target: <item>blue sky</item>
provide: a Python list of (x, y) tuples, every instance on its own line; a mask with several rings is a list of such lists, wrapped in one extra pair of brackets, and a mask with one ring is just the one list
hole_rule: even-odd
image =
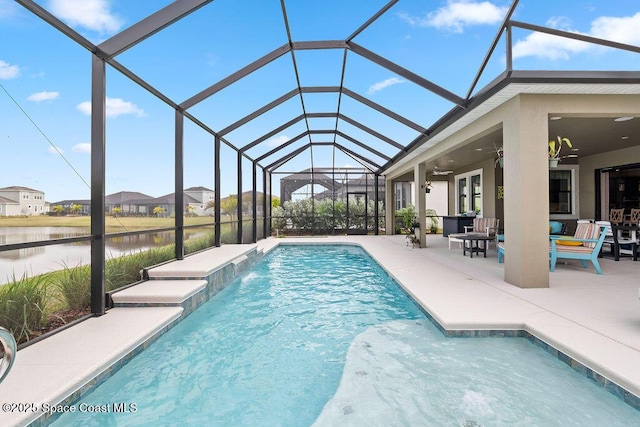
[[(90, 166), (90, 53), (11, 0), (0, 0), (0, 154), (2, 169), (0, 187), (18, 185), (44, 190), (46, 201), (89, 198)], [(179, 103), (287, 42), (279, 0), (217, 0), (116, 57), (118, 61)], [(460, 96), (464, 97), (511, 1), (503, 0), (401, 0), (353, 41)], [(108, 66), (107, 77), (107, 152), (106, 192), (139, 191), (156, 197), (173, 192), (174, 169), (173, 162), (174, 113), (170, 108)], [(640, 46), (640, 5), (635, 0), (586, 1), (567, 0), (559, 1), (521, 0), (513, 19)], [(427, 128), (453, 106), (450, 102), (349, 51), (344, 82), (345, 87)], [(287, 54), (189, 110), (216, 132), (297, 87), (291, 56)], [(514, 64), (516, 69), (587, 70), (640, 70), (638, 55), (518, 30), (514, 32)], [(289, 0), (285, 2), (293, 41), (343, 40), (387, 3), (382, 0)], [(45, 0), (37, 2), (92, 42), (99, 43), (171, 2), (164, 0)], [(213, 186), (213, 141), (210, 135), (187, 121), (185, 125), (185, 186)], [(319, 51), (296, 51), (296, 62), (302, 86), (340, 85), (343, 50)], [(236, 146), (243, 146), (303, 113), (301, 97), (295, 97), (225, 137)], [(418, 136), (416, 132), (344, 95), (341, 100), (341, 112), (404, 145)], [(360, 166), (354, 159), (326, 147), (317, 147), (284, 165), (281, 170), (294, 171), (314, 166)], [(236, 157), (232, 149), (224, 148), (222, 155), (222, 196), (235, 193)], [(394, 148), (341, 120), (338, 129), (388, 156), (395, 154)], [(302, 99), (307, 112), (335, 112), (338, 94), (305, 94)], [(306, 130), (303, 120), (247, 153), (256, 158)], [(478, 90), (504, 70), (505, 46), (502, 39), (482, 78)], [(334, 129), (335, 119), (310, 119), (311, 129)], [(249, 161), (244, 161), (244, 192), (250, 189)], [(282, 150), (288, 152), (309, 142), (307, 137)], [(334, 137), (314, 134), (311, 141), (330, 142)], [(338, 136), (337, 141), (354, 150), (354, 145)], [(385, 161), (374, 156), (372, 160), (381, 165)], [(265, 166), (279, 156), (266, 158)]]

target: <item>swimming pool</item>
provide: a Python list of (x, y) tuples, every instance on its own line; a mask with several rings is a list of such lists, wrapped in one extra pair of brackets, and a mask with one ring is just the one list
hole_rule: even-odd
[(74, 406), (89, 405), (136, 409), (129, 412), (83, 413), (63, 414), (54, 425), (160, 424), (245, 425), (360, 425), (373, 422), (380, 424), (415, 424), (417, 419), (432, 425), (494, 425), (518, 423), (545, 425), (563, 415), (569, 415), (568, 425), (613, 425), (611, 419), (625, 425), (640, 423), (640, 413), (521, 338), (450, 339), (443, 336), (385, 272), (357, 246), (291, 246), (275, 249), (249, 273), (241, 277), (185, 319)]

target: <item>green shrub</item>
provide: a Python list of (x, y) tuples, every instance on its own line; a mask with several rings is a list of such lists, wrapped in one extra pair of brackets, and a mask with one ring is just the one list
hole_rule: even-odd
[(402, 217), (404, 228), (407, 230), (411, 229), (413, 222), (415, 218), (416, 214), (414, 206), (409, 204), (404, 208), (402, 208), (396, 211), (395, 215)]
[(221, 243), (224, 244), (234, 244), (238, 243), (237, 232), (233, 230), (228, 230), (230, 231), (222, 232), (221, 237)]
[(36, 332), (42, 327), (46, 300), (46, 284), (44, 276), (27, 277), (25, 273), (19, 280), (14, 276), (10, 282), (0, 287), (0, 324), (11, 332), (19, 343), (27, 341)]
[(184, 242), (185, 254), (193, 253), (201, 250), (209, 248), (214, 246), (215, 242), (215, 233), (211, 232), (206, 235), (205, 236), (193, 239), (189, 239)]
[(137, 281), (142, 279), (140, 273), (142, 269), (170, 260), (175, 258), (175, 245), (167, 245), (160, 247), (154, 248), (144, 251), (137, 252), (127, 255), (108, 259), (105, 264), (105, 285), (107, 292)]
[(291, 220), (292, 225), (294, 229), (308, 231), (312, 230), (314, 221), (313, 212), (313, 201), (310, 199), (302, 199), (295, 201), (288, 201), (284, 203), (285, 217)]
[(438, 228), (438, 223), (437, 212), (433, 209), (426, 209), (425, 214), (427, 217), (426, 221), (426, 225), (427, 231), (429, 231), (433, 234), (438, 233), (439, 229)]
[(126, 256), (109, 258), (105, 262), (105, 287), (106, 291), (110, 291), (126, 285), (135, 281), (140, 280), (139, 265), (137, 254), (124, 255)]
[(279, 233), (285, 229), (286, 225), (286, 221), (284, 209), (280, 205), (272, 209), (271, 227)]
[(69, 267), (64, 263), (64, 269), (58, 274), (53, 277), (53, 282), (63, 299), (67, 309), (83, 309), (90, 306), (91, 302), (91, 265), (78, 265), (75, 267)]

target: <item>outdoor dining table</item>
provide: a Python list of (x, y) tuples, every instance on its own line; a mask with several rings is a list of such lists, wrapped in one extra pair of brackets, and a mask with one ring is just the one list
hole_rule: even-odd
[[(467, 251), (470, 253), (470, 258), (473, 258), (473, 253), (479, 254), (481, 250), (486, 259), (486, 252), (489, 241), (494, 241), (496, 236), (490, 236), (486, 234), (482, 233), (455, 233), (448, 236), (464, 241), (462, 245), (463, 252), (463, 256), (465, 256)], [(479, 241), (483, 241), (485, 242), (480, 248)], [(468, 245), (465, 243), (469, 241)]]

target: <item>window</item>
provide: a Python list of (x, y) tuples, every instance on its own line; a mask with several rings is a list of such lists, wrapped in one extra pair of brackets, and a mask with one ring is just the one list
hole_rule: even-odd
[(549, 214), (572, 214), (572, 170), (551, 170), (549, 173)]
[(458, 208), (457, 213), (466, 213), (468, 209), (467, 208), (467, 177), (463, 178), (459, 178), (457, 188)]
[(473, 175), (471, 178), (471, 209), (477, 213), (481, 212), (482, 199), (481, 175)]
[(411, 204), (411, 182), (395, 182), (395, 200), (396, 210), (398, 210), (407, 207), (408, 204)]
[(468, 173), (455, 176), (456, 186), (456, 214), (462, 214), (471, 211), (478, 213), (482, 212), (482, 169), (468, 172)]

